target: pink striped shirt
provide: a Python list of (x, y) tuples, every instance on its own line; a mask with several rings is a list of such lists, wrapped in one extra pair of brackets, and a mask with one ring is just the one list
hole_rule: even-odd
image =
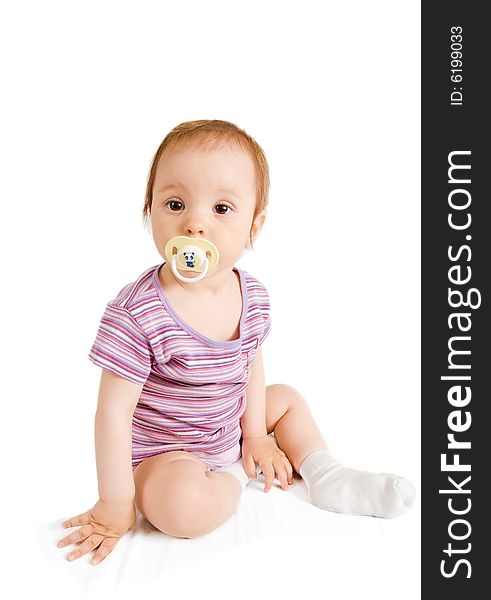
[(132, 426), (132, 463), (134, 469), (144, 458), (174, 450), (185, 450), (199, 456), (212, 470), (240, 459), (241, 418), (246, 406), (246, 390), (250, 375), (250, 368), (257, 349), (269, 332), (271, 326), (269, 297), (266, 288), (256, 279), (244, 270), (234, 267), (239, 274), (243, 301), (239, 339), (222, 342), (204, 336), (180, 318), (170, 304), (158, 278), (161, 263), (146, 270), (136, 280), (122, 288), (115, 298), (107, 304), (101, 319), (97, 335), (88, 357), (95, 364), (143, 386), (133, 417)]

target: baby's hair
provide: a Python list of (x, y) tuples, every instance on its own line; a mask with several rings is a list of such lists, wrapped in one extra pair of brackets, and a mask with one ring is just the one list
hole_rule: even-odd
[[(164, 152), (173, 150), (177, 148), (190, 147), (202, 150), (210, 150), (218, 148), (228, 143), (233, 144), (249, 153), (254, 164), (256, 175), (256, 204), (253, 218), (253, 222), (257, 215), (266, 209), (268, 202), (270, 182), (268, 164), (264, 152), (254, 139), (242, 129), (229, 121), (219, 120), (197, 120), (184, 122), (176, 126), (169, 132), (161, 143), (152, 160), (148, 176), (144, 205), (142, 213), (145, 226), (149, 223), (151, 211), (153, 189), (158, 163)], [(252, 248), (252, 240), (249, 233), (249, 242)]]

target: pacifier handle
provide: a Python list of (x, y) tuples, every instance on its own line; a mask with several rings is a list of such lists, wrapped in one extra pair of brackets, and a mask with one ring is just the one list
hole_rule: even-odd
[(205, 277), (207, 273), (209, 264), (209, 259), (205, 256), (204, 265), (204, 271), (197, 276), (190, 278), (185, 277), (181, 275), (178, 271), (176, 266), (177, 254), (173, 254), (171, 264), (172, 271), (176, 278), (186, 283), (191, 283), (199, 281)]

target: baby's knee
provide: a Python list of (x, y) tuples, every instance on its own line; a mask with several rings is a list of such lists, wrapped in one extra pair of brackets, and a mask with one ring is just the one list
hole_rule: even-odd
[(268, 390), (270, 389), (274, 394), (278, 395), (289, 408), (302, 404), (302, 405), (306, 404), (306, 400), (297, 389), (287, 384), (278, 383), (268, 386)]
[(204, 521), (206, 514), (206, 508), (209, 504), (208, 483), (205, 475), (202, 481), (198, 480), (181, 481), (169, 486), (164, 492), (160, 502), (159, 513), (153, 524), (163, 532), (175, 537), (186, 538), (193, 538), (203, 534), (206, 529)]
[(135, 497), (138, 507), (146, 519), (162, 532), (175, 537), (194, 538), (209, 532), (216, 528), (235, 510), (240, 494), (238, 485), (218, 475), (214, 476), (207, 473), (203, 463), (193, 460), (170, 460), (160, 459), (166, 464), (148, 464), (148, 472), (141, 472), (137, 482), (137, 493)]

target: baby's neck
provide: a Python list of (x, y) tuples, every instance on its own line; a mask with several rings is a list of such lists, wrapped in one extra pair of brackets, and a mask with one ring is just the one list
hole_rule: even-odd
[[(205, 297), (218, 297), (228, 290), (231, 284), (236, 285), (235, 281), (236, 277), (232, 268), (226, 268), (218, 269), (212, 274), (208, 275), (197, 283), (185, 283), (180, 281), (174, 276), (167, 261), (159, 270), (159, 279), (164, 290), (182, 291), (182, 293), (189, 295)], [(184, 277), (189, 277), (185, 273)]]

